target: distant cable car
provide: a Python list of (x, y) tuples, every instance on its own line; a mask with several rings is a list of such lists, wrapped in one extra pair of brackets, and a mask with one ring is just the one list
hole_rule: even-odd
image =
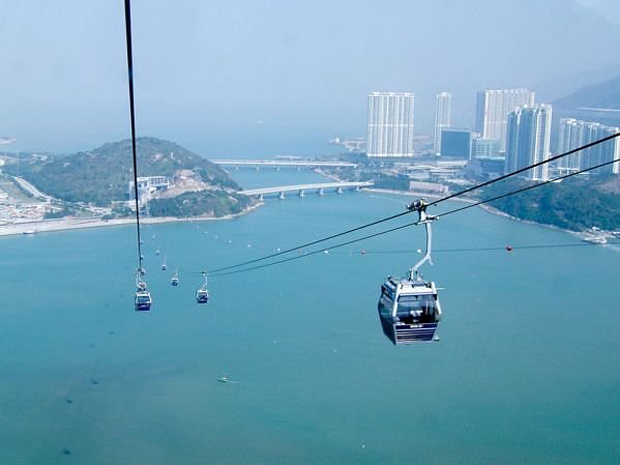
[(513, 247), (510, 245), (506, 245), (506, 251), (511, 252), (513, 251)]
[(178, 270), (175, 270), (175, 272), (172, 278), (171, 279), (171, 284), (173, 287), (177, 287), (179, 285)]
[(137, 291), (136, 291), (134, 299), (135, 310), (140, 312), (149, 311), (152, 303), (152, 298), (150, 292), (148, 291), (146, 283), (139, 278), (142, 273), (142, 270), (137, 274), (136, 281)]
[(203, 274), (205, 281), (203, 285), (196, 290), (196, 295), (195, 295), (197, 303), (201, 304), (205, 304), (208, 303), (209, 299), (209, 293), (207, 287), (207, 273), (203, 271), (202, 275)]
[(425, 200), (421, 199), (407, 207), (412, 210), (418, 211), (419, 217), (419, 224), (424, 224), (426, 232), (426, 253), (422, 259), (411, 268), (407, 279), (388, 277), (381, 287), (381, 294), (378, 306), (378, 311), (384, 334), (396, 345), (409, 344), (437, 340), (436, 333), (441, 317), (441, 308), (435, 283), (423, 280), (417, 270), (427, 261), (432, 264), (431, 256), (432, 238), (431, 222), (437, 219), (435, 217), (427, 216), (425, 211), (427, 206)]
[(159, 256), (161, 252), (160, 251), (158, 248), (155, 252), (156, 255)]
[(167, 269), (166, 260), (164, 256), (163, 264), (162, 262), (161, 269), (162, 271), (166, 271)]

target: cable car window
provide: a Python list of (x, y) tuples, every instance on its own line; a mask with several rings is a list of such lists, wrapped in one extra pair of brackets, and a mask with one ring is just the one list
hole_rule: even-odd
[(412, 312), (415, 314), (430, 314), (434, 313), (436, 307), (434, 295), (405, 295), (398, 298), (398, 313), (408, 313)]
[(379, 309), (380, 313), (385, 314), (391, 314), (393, 306), (393, 302), (388, 296), (384, 294), (380, 299), (379, 304)]

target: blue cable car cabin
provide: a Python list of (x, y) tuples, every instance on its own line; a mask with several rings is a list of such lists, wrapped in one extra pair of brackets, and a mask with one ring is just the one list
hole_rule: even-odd
[(209, 299), (209, 294), (207, 286), (208, 284), (208, 279), (207, 274), (208, 273), (204, 272), (202, 274), (204, 278), (204, 284), (196, 290), (196, 295), (195, 293), (196, 300), (198, 304), (204, 304), (208, 303)]
[(149, 311), (152, 303), (152, 299), (150, 293), (147, 288), (145, 282), (139, 282), (137, 291), (134, 298), (135, 310), (140, 312)]
[(412, 280), (389, 277), (381, 288), (381, 295), (378, 306), (378, 311), (384, 334), (392, 341), (394, 345), (413, 344), (420, 342), (427, 342), (435, 340), (435, 335), (441, 316), (441, 309), (437, 294), (437, 290), (433, 282), (427, 282), (421, 279)]
[(208, 303), (209, 299), (209, 293), (207, 289), (202, 287), (196, 290), (196, 299), (197, 303), (201, 304), (205, 304)]

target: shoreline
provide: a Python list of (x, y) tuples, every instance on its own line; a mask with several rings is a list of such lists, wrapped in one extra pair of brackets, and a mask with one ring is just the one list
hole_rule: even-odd
[[(113, 219), (104, 221), (99, 218), (85, 219), (66, 217), (59, 219), (53, 219), (0, 225), (0, 237), (20, 235), (27, 235), (43, 233), (115, 226), (131, 225), (135, 223), (135, 217)], [(219, 217), (190, 217), (186, 218), (168, 217), (149, 217), (141, 218), (141, 223), (148, 224), (181, 223), (186, 222), (209, 221), (221, 221), (234, 219), (250, 213), (264, 205), (264, 202), (259, 202), (240, 212)]]

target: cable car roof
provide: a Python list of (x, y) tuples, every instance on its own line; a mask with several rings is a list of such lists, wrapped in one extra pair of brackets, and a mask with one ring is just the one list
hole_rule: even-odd
[(417, 294), (415, 295), (428, 294), (435, 295), (438, 293), (434, 283), (420, 280), (412, 281), (407, 279), (403, 279), (392, 277), (388, 277), (388, 278), (383, 285), (393, 293), (404, 294)]

